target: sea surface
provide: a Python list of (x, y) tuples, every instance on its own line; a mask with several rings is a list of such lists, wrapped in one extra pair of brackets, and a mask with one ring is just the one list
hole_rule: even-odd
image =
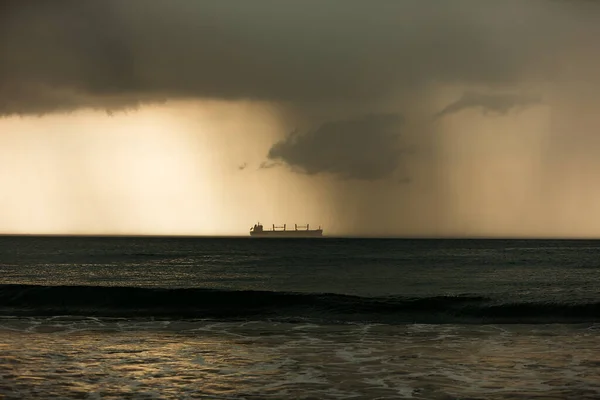
[(0, 399), (70, 398), (109, 399), (453, 399), (600, 399), (600, 241), (518, 240), (299, 239), (107, 237), (18, 237), (0, 236)]

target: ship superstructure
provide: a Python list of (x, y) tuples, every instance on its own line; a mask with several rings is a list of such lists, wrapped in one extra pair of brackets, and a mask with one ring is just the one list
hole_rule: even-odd
[(273, 224), (271, 230), (265, 230), (261, 223), (256, 223), (250, 230), (250, 236), (255, 237), (323, 237), (323, 230), (320, 226), (316, 229), (311, 230), (309, 224), (303, 225), (294, 224), (294, 229), (288, 229), (286, 224), (279, 226)]

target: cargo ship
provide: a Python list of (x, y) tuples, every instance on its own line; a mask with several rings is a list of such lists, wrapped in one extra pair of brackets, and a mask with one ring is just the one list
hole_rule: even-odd
[(288, 230), (286, 224), (279, 226), (272, 225), (272, 230), (265, 230), (262, 224), (258, 223), (253, 226), (250, 230), (250, 236), (255, 237), (278, 238), (298, 238), (319, 237), (323, 237), (323, 230), (321, 227), (311, 230), (308, 224), (301, 226), (295, 224), (293, 229)]

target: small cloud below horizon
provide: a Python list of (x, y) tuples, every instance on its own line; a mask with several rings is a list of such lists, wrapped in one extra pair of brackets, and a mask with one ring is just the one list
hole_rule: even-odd
[(260, 164), (258, 169), (269, 169), (282, 165), (280, 162), (269, 162), (265, 161)]
[(538, 96), (515, 94), (491, 94), (469, 91), (463, 93), (461, 97), (448, 105), (434, 116), (434, 120), (445, 116), (458, 113), (467, 109), (478, 108), (485, 114), (492, 112), (503, 115), (507, 114), (510, 110), (518, 108), (523, 108), (542, 103), (542, 97)]

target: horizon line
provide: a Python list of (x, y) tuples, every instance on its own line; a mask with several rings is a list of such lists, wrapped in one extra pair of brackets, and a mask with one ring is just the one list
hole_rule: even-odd
[(311, 239), (316, 240), (321, 239), (385, 239), (408, 240), (575, 240), (579, 241), (592, 240), (600, 240), (600, 235), (596, 237), (575, 237), (553, 236), (471, 236), (448, 235), (446, 236), (424, 235), (416, 235), (412, 236), (404, 235), (325, 235), (318, 237), (296, 238), (298, 237), (254, 238), (249, 235), (231, 235), (219, 234), (215, 235), (203, 234), (127, 234), (80, 233), (0, 233), (0, 237), (55, 237), (74, 238), (78, 237), (85, 238), (162, 238), (217, 239), (251, 239), (255, 240), (260, 239), (276, 240), (281, 239), (285, 240), (294, 239), (304, 240), (305, 239)]

